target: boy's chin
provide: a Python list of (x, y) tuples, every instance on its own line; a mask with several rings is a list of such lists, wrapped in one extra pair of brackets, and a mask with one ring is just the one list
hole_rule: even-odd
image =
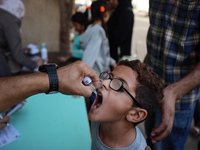
[(93, 118), (94, 114), (93, 115), (91, 109), (88, 114), (88, 116), (89, 120), (93, 121), (93, 120), (94, 116)]
[(95, 115), (95, 113), (94, 115), (92, 111), (89, 111), (88, 117), (90, 121), (98, 121)]

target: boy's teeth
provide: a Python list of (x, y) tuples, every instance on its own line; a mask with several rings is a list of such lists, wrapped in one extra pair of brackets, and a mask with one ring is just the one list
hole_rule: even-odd
[(98, 96), (102, 96), (99, 92), (98, 95)]
[(94, 107), (95, 108), (97, 108), (96, 104)]

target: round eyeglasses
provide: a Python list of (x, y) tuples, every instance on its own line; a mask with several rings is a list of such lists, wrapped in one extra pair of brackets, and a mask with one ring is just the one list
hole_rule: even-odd
[(109, 74), (106, 72), (102, 72), (99, 77), (100, 78), (100, 82), (102, 82), (104, 80), (110, 79), (109, 87), (113, 90), (119, 92), (117, 91), (121, 91), (123, 90), (133, 99), (134, 103), (140, 107), (141, 107), (141, 106), (137, 100), (132, 96), (124, 86), (124, 84), (120, 79), (116, 78), (111, 78), (110, 74)]

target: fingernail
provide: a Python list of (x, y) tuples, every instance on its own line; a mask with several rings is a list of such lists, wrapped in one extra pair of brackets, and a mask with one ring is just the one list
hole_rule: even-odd
[(158, 142), (154, 140), (150, 141), (154, 144)]

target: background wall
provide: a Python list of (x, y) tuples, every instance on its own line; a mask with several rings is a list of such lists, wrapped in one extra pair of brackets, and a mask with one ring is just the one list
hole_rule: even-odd
[(42, 42), (46, 42), (47, 49), (50, 51), (59, 51), (59, 39), (60, 21), (60, 17), (59, 0), (22, 0), (24, 3), (26, 12), (24, 17), (22, 21), (22, 34), (21, 32), (22, 44), (23, 48), (27, 46), (27, 45), (31, 43), (39, 46), (40, 49)]

